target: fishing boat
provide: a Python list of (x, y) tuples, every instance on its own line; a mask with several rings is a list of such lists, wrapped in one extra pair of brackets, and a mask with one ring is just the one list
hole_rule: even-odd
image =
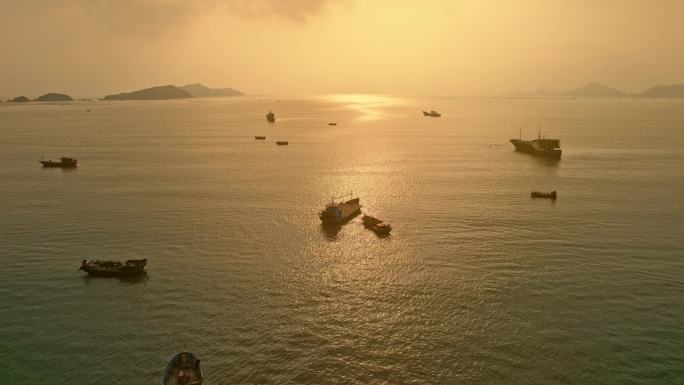
[(179, 352), (170, 360), (166, 366), (162, 380), (162, 385), (202, 385), (203, 381), (200, 365), (200, 361), (192, 352)]
[(388, 235), (392, 229), (391, 225), (386, 223), (379, 219), (365, 214), (362, 218), (362, 222), (365, 228), (370, 229), (378, 235)]
[(328, 125), (331, 126), (335, 126), (338, 124), (335, 122), (329, 122)]
[(546, 192), (536, 191), (532, 191), (531, 193), (531, 197), (534, 198), (545, 198), (555, 200), (557, 197), (557, 193), (556, 191)]
[(271, 111), (269, 111), (266, 115), (266, 117), (267, 121), (271, 122), (275, 122), (275, 114)]
[[(361, 206), (359, 203), (359, 197), (353, 198), (353, 193), (352, 193), (339, 197), (332, 197), (331, 202), (326, 205), (325, 209), (319, 213), (319, 217), (324, 225), (341, 225), (360, 213)], [(340, 199), (348, 197), (352, 198), (352, 199), (336, 202), (337, 199)]]
[(145, 268), (147, 261), (146, 259), (136, 260), (128, 260), (124, 262), (99, 260), (92, 260), (88, 261), (84, 259), (79, 269), (93, 276), (112, 277), (132, 277), (144, 275), (146, 274)]
[(510, 139), (510, 141), (514, 146), (516, 151), (518, 151), (534, 155), (557, 159), (561, 159), (562, 151), (560, 148), (560, 141), (557, 139), (548, 139), (542, 136), (541, 131), (539, 131), (537, 139), (531, 140), (522, 140), (521, 133), (519, 139)]
[(264, 136), (255, 136), (255, 138), (254, 136), (255, 140), (264, 140), (267, 138)]
[(77, 160), (69, 157), (61, 157), (59, 162), (48, 160), (47, 161), (43, 159), (38, 162), (43, 165), (41, 166), (48, 168), (52, 167), (54, 168), (58, 167), (59, 168), (71, 168), (77, 166)]
[(441, 113), (436, 112), (438, 111), (431, 110), (430, 112), (424, 111), (422, 111), (422, 112), (424, 116), (435, 117), (441, 117)]
[(287, 141), (276, 141), (276, 144), (279, 145), (287, 145), (290, 143)]

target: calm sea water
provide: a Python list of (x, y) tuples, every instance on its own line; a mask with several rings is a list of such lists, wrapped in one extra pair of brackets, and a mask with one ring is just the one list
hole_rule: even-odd
[[(190, 101), (0, 105), (0, 384), (157, 384), (166, 361), (177, 351), (189, 350), (201, 357), (207, 384), (684, 384), (684, 101), (622, 100), (421, 99), (347, 95), (316, 98), (245, 98)], [(359, 194), (364, 210), (393, 224), (392, 236), (381, 239), (361, 226), (359, 217), (336, 232), (321, 229), (317, 213), (331, 197), (351, 191)], [(147, 257), (149, 278), (138, 282), (90, 278), (77, 271), (81, 258), (126, 259)], [(539, 130), (560, 140), (565, 154), (559, 163), (514, 152), (507, 139), (520, 135), (534, 138)], [(54, 159), (65, 153), (79, 159), (78, 169), (42, 169), (37, 162), (42, 155)], [(530, 190), (558, 190), (557, 202), (529, 199)], [(420, 109), (440, 109), (443, 118), (423, 118)], [(268, 125), (263, 114), (273, 108), (279, 121)], [(275, 140), (290, 140), (288, 147), (275, 146)], [(254, 141), (254, 135), (267, 135), (267, 141)]]

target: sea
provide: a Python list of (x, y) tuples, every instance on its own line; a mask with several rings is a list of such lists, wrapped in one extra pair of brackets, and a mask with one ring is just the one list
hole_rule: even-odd
[[(165, 364), (178, 351), (192, 351), (201, 361), (205, 385), (268, 384), (684, 384), (684, 100), (471, 97), (437, 98), (347, 94), (316, 96), (260, 96), (159, 101), (39, 103), (0, 103), (0, 383), (4, 385), (113, 385), (160, 384)], [(362, 226), (360, 215), (339, 228), (323, 228), (317, 214), (334, 198), (350, 193), (359, 197), (363, 212), (392, 224), (391, 236), (379, 237)], [(147, 277), (133, 280), (90, 277), (78, 270), (82, 259), (124, 260), (147, 258)], [(559, 162), (514, 151), (510, 138), (560, 138), (563, 154)], [(42, 168), (38, 160), (72, 156), (79, 161), (75, 169)], [(557, 191), (558, 200), (531, 199), (533, 190)], [(442, 112), (439, 118), (423, 117), (422, 109)], [(264, 119), (270, 109), (277, 115), (275, 124)]]

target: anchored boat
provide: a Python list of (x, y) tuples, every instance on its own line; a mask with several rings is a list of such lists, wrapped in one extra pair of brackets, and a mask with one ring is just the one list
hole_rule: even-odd
[(441, 117), (441, 113), (436, 112), (438, 111), (431, 110), (430, 112), (424, 111), (422, 111), (422, 112), (424, 116), (435, 117)]
[(264, 136), (255, 136), (255, 140), (264, 140), (267, 138)]
[(271, 111), (269, 111), (266, 115), (267, 121), (271, 122), (275, 122), (275, 114)]
[(276, 141), (276, 144), (279, 145), (287, 145), (290, 143), (287, 141)]
[(202, 385), (203, 381), (200, 365), (200, 361), (192, 352), (180, 352), (175, 355), (168, 363), (165, 369), (161, 385)]
[(557, 139), (548, 139), (542, 136), (539, 131), (538, 138), (530, 141), (520, 139), (510, 139), (510, 141), (514, 146), (517, 151), (528, 153), (533, 155), (542, 156), (559, 159), (562, 155), (562, 151), (560, 148), (560, 141)]
[(88, 261), (84, 259), (80, 268), (78, 269), (86, 272), (91, 275), (106, 277), (132, 277), (144, 275), (146, 274), (145, 268), (147, 261), (146, 259), (136, 260), (128, 260), (124, 262), (114, 261), (92, 260)]
[(392, 229), (391, 225), (386, 223), (379, 219), (365, 214), (362, 218), (362, 222), (365, 228), (369, 229), (373, 231), (378, 235), (388, 235)]
[(545, 198), (555, 200), (557, 197), (557, 193), (556, 191), (546, 192), (536, 191), (532, 191), (531, 193), (531, 197), (534, 198)]
[(61, 157), (59, 162), (57, 162), (50, 160), (46, 161), (44, 160), (40, 160), (39, 163), (44, 167), (52, 167), (69, 168), (76, 167), (77, 165), (77, 160), (69, 157)]
[(353, 197), (353, 193), (352, 193), (339, 197), (332, 197), (331, 202), (326, 205), (325, 209), (319, 213), (319, 217), (324, 225), (339, 225), (348, 221), (355, 216), (359, 214), (361, 207), (358, 197), (344, 201), (336, 202), (336, 199), (339, 199), (347, 197)]

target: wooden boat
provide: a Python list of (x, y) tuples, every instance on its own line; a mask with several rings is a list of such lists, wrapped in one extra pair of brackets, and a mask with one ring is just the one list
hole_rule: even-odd
[(424, 116), (435, 117), (441, 117), (441, 114), (433, 110), (429, 111), (431, 112), (423, 111), (422, 112)]
[(392, 229), (391, 225), (385, 223), (381, 220), (372, 216), (364, 215), (362, 218), (362, 222), (365, 228), (369, 229), (373, 231), (378, 235), (388, 235)]
[(267, 121), (271, 122), (275, 122), (275, 114), (271, 111), (269, 111), (268, 114), (266, 114)]
[(335, 126), (338, 124), (335, 122), (331, 122), (327, 124), (330, 126)]
[(555, 200), (557, 197), (557, 193), (556, 191), (546, 192), (536, 191), (532, 191), (531, 193), (531, 197), (534, 198), (544, 198), (551, 199)]
[(52, 167), (69, 168), (76, 167), (77, 165), (77, 160), (69, 157), (61, 157), (59, 162), (57, 162), (50, 160), (46, 161), (44, 160), (40, 160), (39, 163), (44, 167)]
[(138, 260), (128, 260), (123, 263), (118, 261), (114, 261), (92, 260), (88, 261), (84, 259), (80, 268), (78, 269), (84, 271), (91, 275), (106, 277), (131, 277), (145, 275), (146, 273), (145, 269), (147, 261), (146, 259)]
[(337, 202), (334, 200), (354, 195), (351, 193), (340, 197), (332, 197), (331, 203), (327, 204), (324, 210), (319, 213), (319, 217), (324, 225), (340, 225), (348, 221), (360, 213), (361, 206), (358, 197), (350, 199), (346, 201)]
[(277, 141), (276, 144), (279, 145), (287, 145), (290, 143), (287, 141)]
[(202, 385), (203, 381), (200, 365), (200, 361), (193, 353), (187, 352), (179, 352), (167, 363), (162, 380), (162, 385)]
[(264, 136), (255, 136), (255, 138), (254, 136), (255, 140), (264, 140), (267, 138)]

